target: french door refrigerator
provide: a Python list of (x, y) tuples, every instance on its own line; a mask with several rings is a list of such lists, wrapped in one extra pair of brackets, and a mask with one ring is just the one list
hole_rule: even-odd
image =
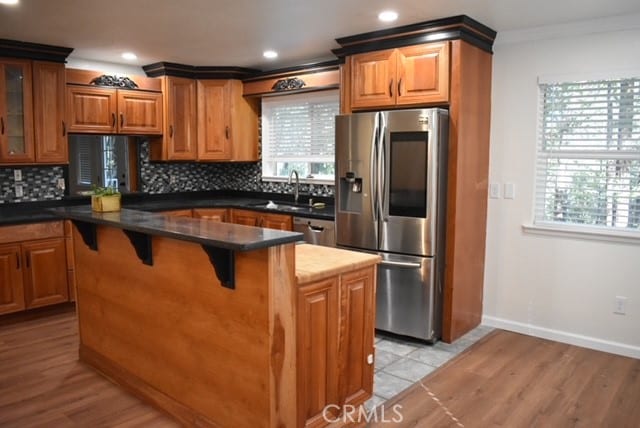
[(441, 336), (442, 300), (442, 280), (444, 264), (444, 229), (446, 198), (446, 164), (448, 133), (448, 111), (433, 108), (359, 113), (336, 116), (336, 244), (341, 247), (379, 254), (383, 258), (377, 270), (376, 313), (376, 329), (433, 342)]

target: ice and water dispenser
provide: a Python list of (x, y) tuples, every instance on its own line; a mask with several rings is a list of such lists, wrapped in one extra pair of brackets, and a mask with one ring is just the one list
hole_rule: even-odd
[(362, 191), (363, 185), (363, 181), (362, 177), (358, 177), (356, 172), (350, 171), (340, 178), (339, 182), (340, 190), (340, 194), (339, 207), (340, 211), (352, 212), (356, 212), (358, 213), (362, 211), (362, 200), (363, 196)]

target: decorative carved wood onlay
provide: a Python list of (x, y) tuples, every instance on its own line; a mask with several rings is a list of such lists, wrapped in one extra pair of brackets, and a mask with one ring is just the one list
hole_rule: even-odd
[(272, 87), (273, 90), (277, 92), (293, 90), (297, 90), (300, 89), (306, 85), (304, 81), (299, 78), (295, 77), (291, 78), (281, 79), (275, 82), (275, 83)]
[(138, 88), (138, 86), (134, 81), (127, 77), (122, 76), (108, 75), (102, 75), (91, 80), (90, 84), (100, 86), (117, 87), (121, 88), (134, 89)]

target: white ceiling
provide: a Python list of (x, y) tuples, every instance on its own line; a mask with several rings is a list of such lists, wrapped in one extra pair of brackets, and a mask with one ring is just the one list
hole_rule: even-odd
[[(466, 14), (499, 32), (614, 16), (640, 13), (640, 1), (635, 0), (315, 0), (21, 0), (17, 6), (0, 6), (0, 38), (50, 44), (75, 48), (72, 57), (123, 63), (121, 52), (132, 51), (138, 55), (138, 60), (129, 63), (136, 65), (165, 61), (194, 65), (239, 66), (268, 69), (334, 58), (329, 50), (336, 47), (335, 38), (401, 25), (461, 14)], [(395, 9), (401, 17), (394, 24), (382, 24), (377, 19), (378, 12), (384, 9)], [(274, 62), (261, 57), (264, 49), (276, 49), (281, 55)]]

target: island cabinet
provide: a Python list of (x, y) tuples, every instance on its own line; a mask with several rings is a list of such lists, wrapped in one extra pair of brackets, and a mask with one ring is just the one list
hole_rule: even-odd
[(298, 389), (305, 392), (298, 397), (298, 427), (317, 427), (329, 425), (323, 414), (324, 409), (331, 405), (332, 419), (336, 418), (345, 405), (358, 406), (371, 397), (373, 391), (376, 264), (379, 256), (326, 247), (303, 244), (296, 247), (297, 311), (297, 329)]
[(0, 297), (0, 313), (7, 313), (69, 301), (68, 270), (66, 247), (62, 222), (51, 222), (16, 226), (7, 226), (0, 228)]
[(449, 97), (449, 42), (440, 42), (358, 54), (350, 56), (351, 82), (351, 109), (366, 109), (441, 103), (447, 102)]
[(142, 135), (162, 134), (163, 119), (162, 114), (162, 93), (149, 91), (116, 89), (92, 86), (74, 85), (67, 85), (67, 114), (68, 132), (84, 133)]
[(255, 211), (239, 209), (231, 209), (231, 222), (237, 224), (283, 230), (292, 230), (293, 226), (291, 215), (270, 213), (266, 213)]

